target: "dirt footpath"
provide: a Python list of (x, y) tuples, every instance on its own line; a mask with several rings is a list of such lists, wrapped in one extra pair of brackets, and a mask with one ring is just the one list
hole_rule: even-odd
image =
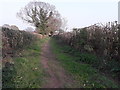
[(66, 72), (62, 66), (61, 67), (59, 62), (55, 57), (55, 56), (52, 52), (51, 46), (50, 45), (50, 41), (48, 41), (42, 46), (41, 61), (41, 62), (45, 71), (45, 75), (46, 74), (44, 79), (45, 81), (45, 82), (42, 87), (43, 88), (60, 88), (71, 87), (75, 86), (73, 85), (74, 83), (74, 81), (70, 75)]

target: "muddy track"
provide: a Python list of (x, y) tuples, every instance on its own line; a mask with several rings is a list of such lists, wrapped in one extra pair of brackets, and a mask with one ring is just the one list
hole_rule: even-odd
[(74, 80), (72, 78), (64, 69), (60, 64), (58, 60), (56, 58), (52, 51), (50, 44), (50, 41), (47, 41), (42, 47), (41, 59), (41, 63), (44, 69), (46, 75), (45, 76), (44, 80), (46, 81), (43, 85), (42, 87), (45, 88), (58, 88), (71, 87), (73, 86)]

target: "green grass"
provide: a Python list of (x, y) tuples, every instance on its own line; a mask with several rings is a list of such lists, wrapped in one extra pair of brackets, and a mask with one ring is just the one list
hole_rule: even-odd
[(115, 84), (115, 82), (106, 77), (98, 72), (99, 71), (91, 66), (91, 65), (83, 63), (84, 62), (76, 62), (76, 60), (78, 60), (82, 58), (84, 59), (85, 57), (86, 61), (88, 57), (89, 61), (88, 59), (89, 63), (92, 63), (91, 59), (96, 60), (94, 59), (98, 58), (91, 55), (90, 54), (90, 58), (88, 54), (84, 54), (84, 55), (79, 53), (75, 56), (69, 53), (72, 53), (68, 51), (71, 49), (71, 48), (65, 45), (60, 46), (60, 44), (58, 44), (54, 38), (51, 41), (51, 45), (54, 53), (56, 54), (57, 58), (61, 63), (64, 68), (72, 75), (73, 75), (74, 79), (77, 81), (77, 85), (75, 85), (76, 87), (85, 88), (115, 88), (119, 87)]
[(13, 57), (14, 65), (10, 64), (10, 67), (8, 68), (3, 68), (4, 71), (8, 71), (7, 72), (3, 72), (3, 79), (4, 83), (3, 84), (3, 88), (40, 88), (42, 84), (42, 79), (44, 75), (41, 65), (40, 60), (41, 45), (48, 39), (42, 39), (44, 40), (37, 39), (39, 40), (36, 40), (33, 44), (28, 46), (27, 48), (23, 50), (19, 56), (15, 57)]

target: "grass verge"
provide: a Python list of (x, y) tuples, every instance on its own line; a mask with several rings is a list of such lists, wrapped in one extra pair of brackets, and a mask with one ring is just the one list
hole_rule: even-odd
[(40, 56), (41, 48), (40, 46), (48, 39), (41, 39), (43, 40), (37, 39), (39, 40), (33, 41), (35, 42), (31, 45), (27, 47), (22, 51), (21, 51), (17, 57), (13, 57), (12, 59), (14, 63), (15, 64), (7, 63), (6, 65), (3, 69), (3, 88), (40, 88), (42, 84), (43, 71), (40, 63)]
[[(118, 88), (118, 85), (112, 80), (99, 73), (97, 69), (93, 68), (91, 65), (80, 62), (78, 63), (79, 62), (75, 62), (79, 59), (80, 59), (79, 54), (77, 58), (77, 56), (74, 56), (70, 54), (66, 53), (66, 47), (68, 47), (64, 45), (60, 46), (60, 44), (58, 44), (56, 40), (53, 38), (51, 41), (51, 45), (54, 53), (55, 53), (57, 58), (61, 63), (64, 68), (71, 74), (78, 83), (75, 86), (82, 88)], [(83, 59), (85, 56), (86, 55), (80, 55)], [(87, 55), (88, 57), (90, 56), (88, 55)]]

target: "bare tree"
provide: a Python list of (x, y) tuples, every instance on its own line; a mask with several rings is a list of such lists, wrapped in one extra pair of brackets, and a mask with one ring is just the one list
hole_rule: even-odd
[(61, 21), (61, 27), (58, 31), (59, 34), (62, 33), (66, 32), (67, 28), (67, 19), (66, 18), (62, 18)]
[(67, 24), (68, 20), (66, 18), (62, 18), (62, 24), (61, 29), (66, 30), (67, 26)]
[(31, 2), (27, 4), (24, 8), (20, 10), (21, 11), (17, 13), (17, 17), (18, 16), (23, 20), (27, 22), (36, 27), (37, 32), (43, 34), (43, 35), (47, 34), (52, 31), (52, 32), (58, 30), (61, 26), (61, 17), (59, 13), (58, 12), (57, 10), (56, 12), (55, 6), (51, 5), (48, 3), (43, 2), (39, 2), (35, 1), (36, 2)]
[(62, 24), (62, 19), (58, 17), (54, 18), (55, 17), (50, 17), (47, 23), (47, 28), (48, 26), (47, 31), (50, 31), (46, 33), (49, 34), (47, 33), (51, 33), (52, 34), (56, 31), (60, 30), (60, 28)]

